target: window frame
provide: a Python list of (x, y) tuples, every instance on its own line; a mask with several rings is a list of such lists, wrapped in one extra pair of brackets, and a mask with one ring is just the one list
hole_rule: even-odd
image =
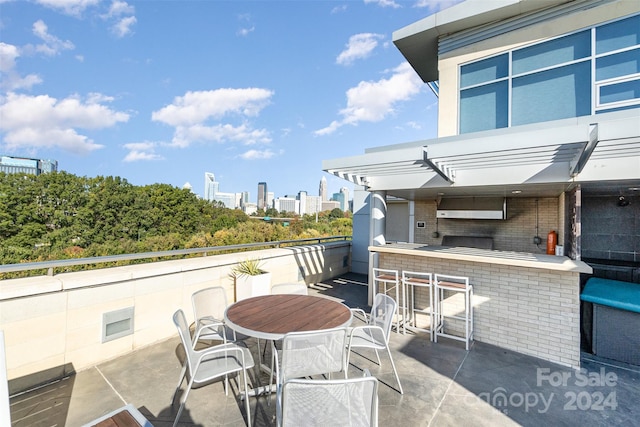
[[(508, 116), (506, 128), (513, 127), (513, 82), (518, 78), (583, 62), (590, 62), (590, 75), (591, 104), (589, 109), (591, 115), (626, 108), (640, 108), (640, 97), (603, 103), (601, 99), (601, 89), (630, 81), (640, 81), (640, 72), (629, 74), (607, 79), (597, 80), (597, 61), (602, 58), (608, 57), (628, 51), (640, 50), (640, 40), (637, 44), (597, 54), (597, 29), (606, 25), (632, 18), (639, 18), (640, 13), (627, 16), (601, 23), (563, 34), (538, 42), (529, 44), (458, 64), (458, 79), (457, 100), (458, 104), (457, 125), (458, 134), (462, 134), (463, 119), (462, 114), (462, 100), (464, 91), (494, 84), (503, 81), (507, 81), (507, 102), (506, 109)], [(586, 31), (590, 32), (590, 54), (582, 58), (567, 61), (513, 75), (513, 53), (539, 45), (579, 34)], [(507, 76), (465, 86), (462, 86), (464, 67), (476, 63), (505, 55), (508, 61)], [(467, 131), (463, 133), (475, 132)]]

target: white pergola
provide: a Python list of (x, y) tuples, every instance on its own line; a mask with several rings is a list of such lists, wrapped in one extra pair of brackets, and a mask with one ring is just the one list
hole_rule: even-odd
[(640, 185), (640, 110), (630, 110), (619, 112), (455, 136), (368, 149), (363, 155), (323, 161), (323, 170), (371, 191), (384, 191), (389, 195), (410, 200), (432, 198), (442, 195), (471, 196), (556, 196), (580, 183), (583, 187), (603, 190), (617, 186)]

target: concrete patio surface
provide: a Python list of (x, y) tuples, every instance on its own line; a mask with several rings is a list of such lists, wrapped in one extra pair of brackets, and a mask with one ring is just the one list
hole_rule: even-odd
[[(382, 367), (376, 366), (374, 353), (362, 349), (350, 359), (349, 377), (359, 376), (366, 367), (380, 380), (379, 395), (379, 426), (385, 426), (624, 426), (637, 426), (640, 422), (640, 366), (626, 365), (584, 354), (580, 371), (478, 342), (466, 352), (462, 342), (445, 339), (433, 344), (426, 333), (408, 332), (404, 335), (393, 332), (390, 343), (404, 391), (400, 395), (387, 356), (381, 353)], [(133, 404), (155, 427), (172, 426), (178, 405), (170, 402), (180, 372), (182, 351), (176, 331), (176, 337), (98, 365), (52, 384), (10, 398), (12, 426), (81, 426), (128, 403)], [(192, 390), (180, 421), (180, 426), (246, 426), (245, 407), (239, 398), (238, 382), (231, 380), (229, 395), (225, 395), (222, 382)], [(338, 300), (352, 307), (366, 308), (366, 276), (349, 274), (342, 277), (312, 286), (311, 293)], [(251, 421), (254, 426), (275, 426), (275, 395), (251, 398)], [(254, 372), (250, 377), (251, 382), (269, 382), (264, 372), (257, 379)], [(257, 340), (249, 338), (243, 341), (257, 354)]]

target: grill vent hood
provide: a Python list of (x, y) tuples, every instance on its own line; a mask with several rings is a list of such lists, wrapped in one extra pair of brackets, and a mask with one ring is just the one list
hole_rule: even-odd
[(438, 204), (437, 213), (437, 218), (458, 219), (495, 219), (502, 220), (506, 219), (506, 198), (498, 197), (461, 197), (459, 198), (442, 198)]

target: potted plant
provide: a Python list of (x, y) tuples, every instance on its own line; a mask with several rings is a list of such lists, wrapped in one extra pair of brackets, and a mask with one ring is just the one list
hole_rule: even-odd
[(259, 259), (247, 259), (234, 266), (231, 270), (230, 277), (234, 280), (235, 288), (235, 300), (239, 301), (250, 297), (270, 294), (271, 282), (271, 273), (262, 269), (262, 261)]

